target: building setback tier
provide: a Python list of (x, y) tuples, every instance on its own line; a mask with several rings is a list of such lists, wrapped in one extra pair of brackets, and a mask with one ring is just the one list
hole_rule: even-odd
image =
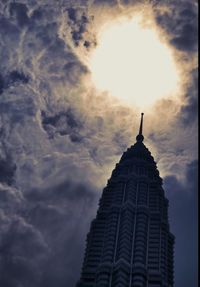
[(174, 286), (174, 259), (173, 255), (174, 249), (174, 236), (170, 233), (168, 219), (168, 201), (165, 197), (164, 191), (162, 187), (162, 180), (159, 175), (156, 164), (150, 152), (143, 143), (142, 126), (141, 120), (140, 132), (137, 138), (137, 142), (124, 153), (112, 173), (111, 177), (103, 191), (96, 217), (92, 222), (87, 238), (86, 248), (82, 270), (81, 277), (76, 287), (170, 287)]

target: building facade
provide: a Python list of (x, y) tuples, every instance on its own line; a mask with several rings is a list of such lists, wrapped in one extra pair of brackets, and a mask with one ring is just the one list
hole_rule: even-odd
[(165, 196), (162, 186), (162, 180), (159, 175), (155, 162), (150, 152), (143, 143), (144, 138), (142, 134), (143, 114), (142, 114), (139, 133), (136, 139), (136, 143), (124, 152), (119, 162), (113, 171), (111, 177), (103, 191), (96, 217), (91, 224), (90, 231), (87, 236), (87, 241), (84, 259), (80, 281), (77, 283), (77, 287), (170, 287), (174, 286), (173, 261), (174, 241), (174, 237), (169, 229), (168, 214), (168, 201)]

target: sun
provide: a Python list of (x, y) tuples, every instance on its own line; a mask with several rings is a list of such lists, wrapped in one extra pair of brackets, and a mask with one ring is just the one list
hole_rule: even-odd
[(177, 67), (171, 50), (160, 38), (157, 29), (141, 25), (141, 16), (136, 16), (131, 19), (118, 22), (106, 25), (102, 28), (97, 36), (98, 44), (95, 50), (91, 54), (89, 61), (89, 68), (91, 72), (92, 80), (98, 90), (108, 92), (113, 96), (128, 104), (138, 106), (143, 108), (153, 104), (159, 99), (175, 95), (179, 87), (179, 76)]

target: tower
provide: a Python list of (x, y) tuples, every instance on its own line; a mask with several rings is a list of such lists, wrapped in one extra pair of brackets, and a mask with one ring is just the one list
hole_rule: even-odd
[(143, 114), (142, 112), (139, 133), (136, 138), (136, 143), (124, 152), (119, 162), (113, 171), (111, 177), (103, 191), (96, 217), (91, 224), (90, 231), (87, 236), (87, 241), (81, 277), (76, 287), (174, 287), (173, 262), (174, 236), (170, 232), (168, 218), (168, 201), (165, 197), (161, 179), (154, 160), (150, 152), (143, 143), (144, 138), (142, 133), (143, 125)]

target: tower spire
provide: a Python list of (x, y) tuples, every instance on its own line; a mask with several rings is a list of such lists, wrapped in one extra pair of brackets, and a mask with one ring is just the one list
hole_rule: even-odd
[(137, 142), (142, 142), (144, 139), (142, 132), (143, 130), (143, 117), (144, 113), (141, 113), (141, 120), (140, 124), (139, 133), (136, 138)]

